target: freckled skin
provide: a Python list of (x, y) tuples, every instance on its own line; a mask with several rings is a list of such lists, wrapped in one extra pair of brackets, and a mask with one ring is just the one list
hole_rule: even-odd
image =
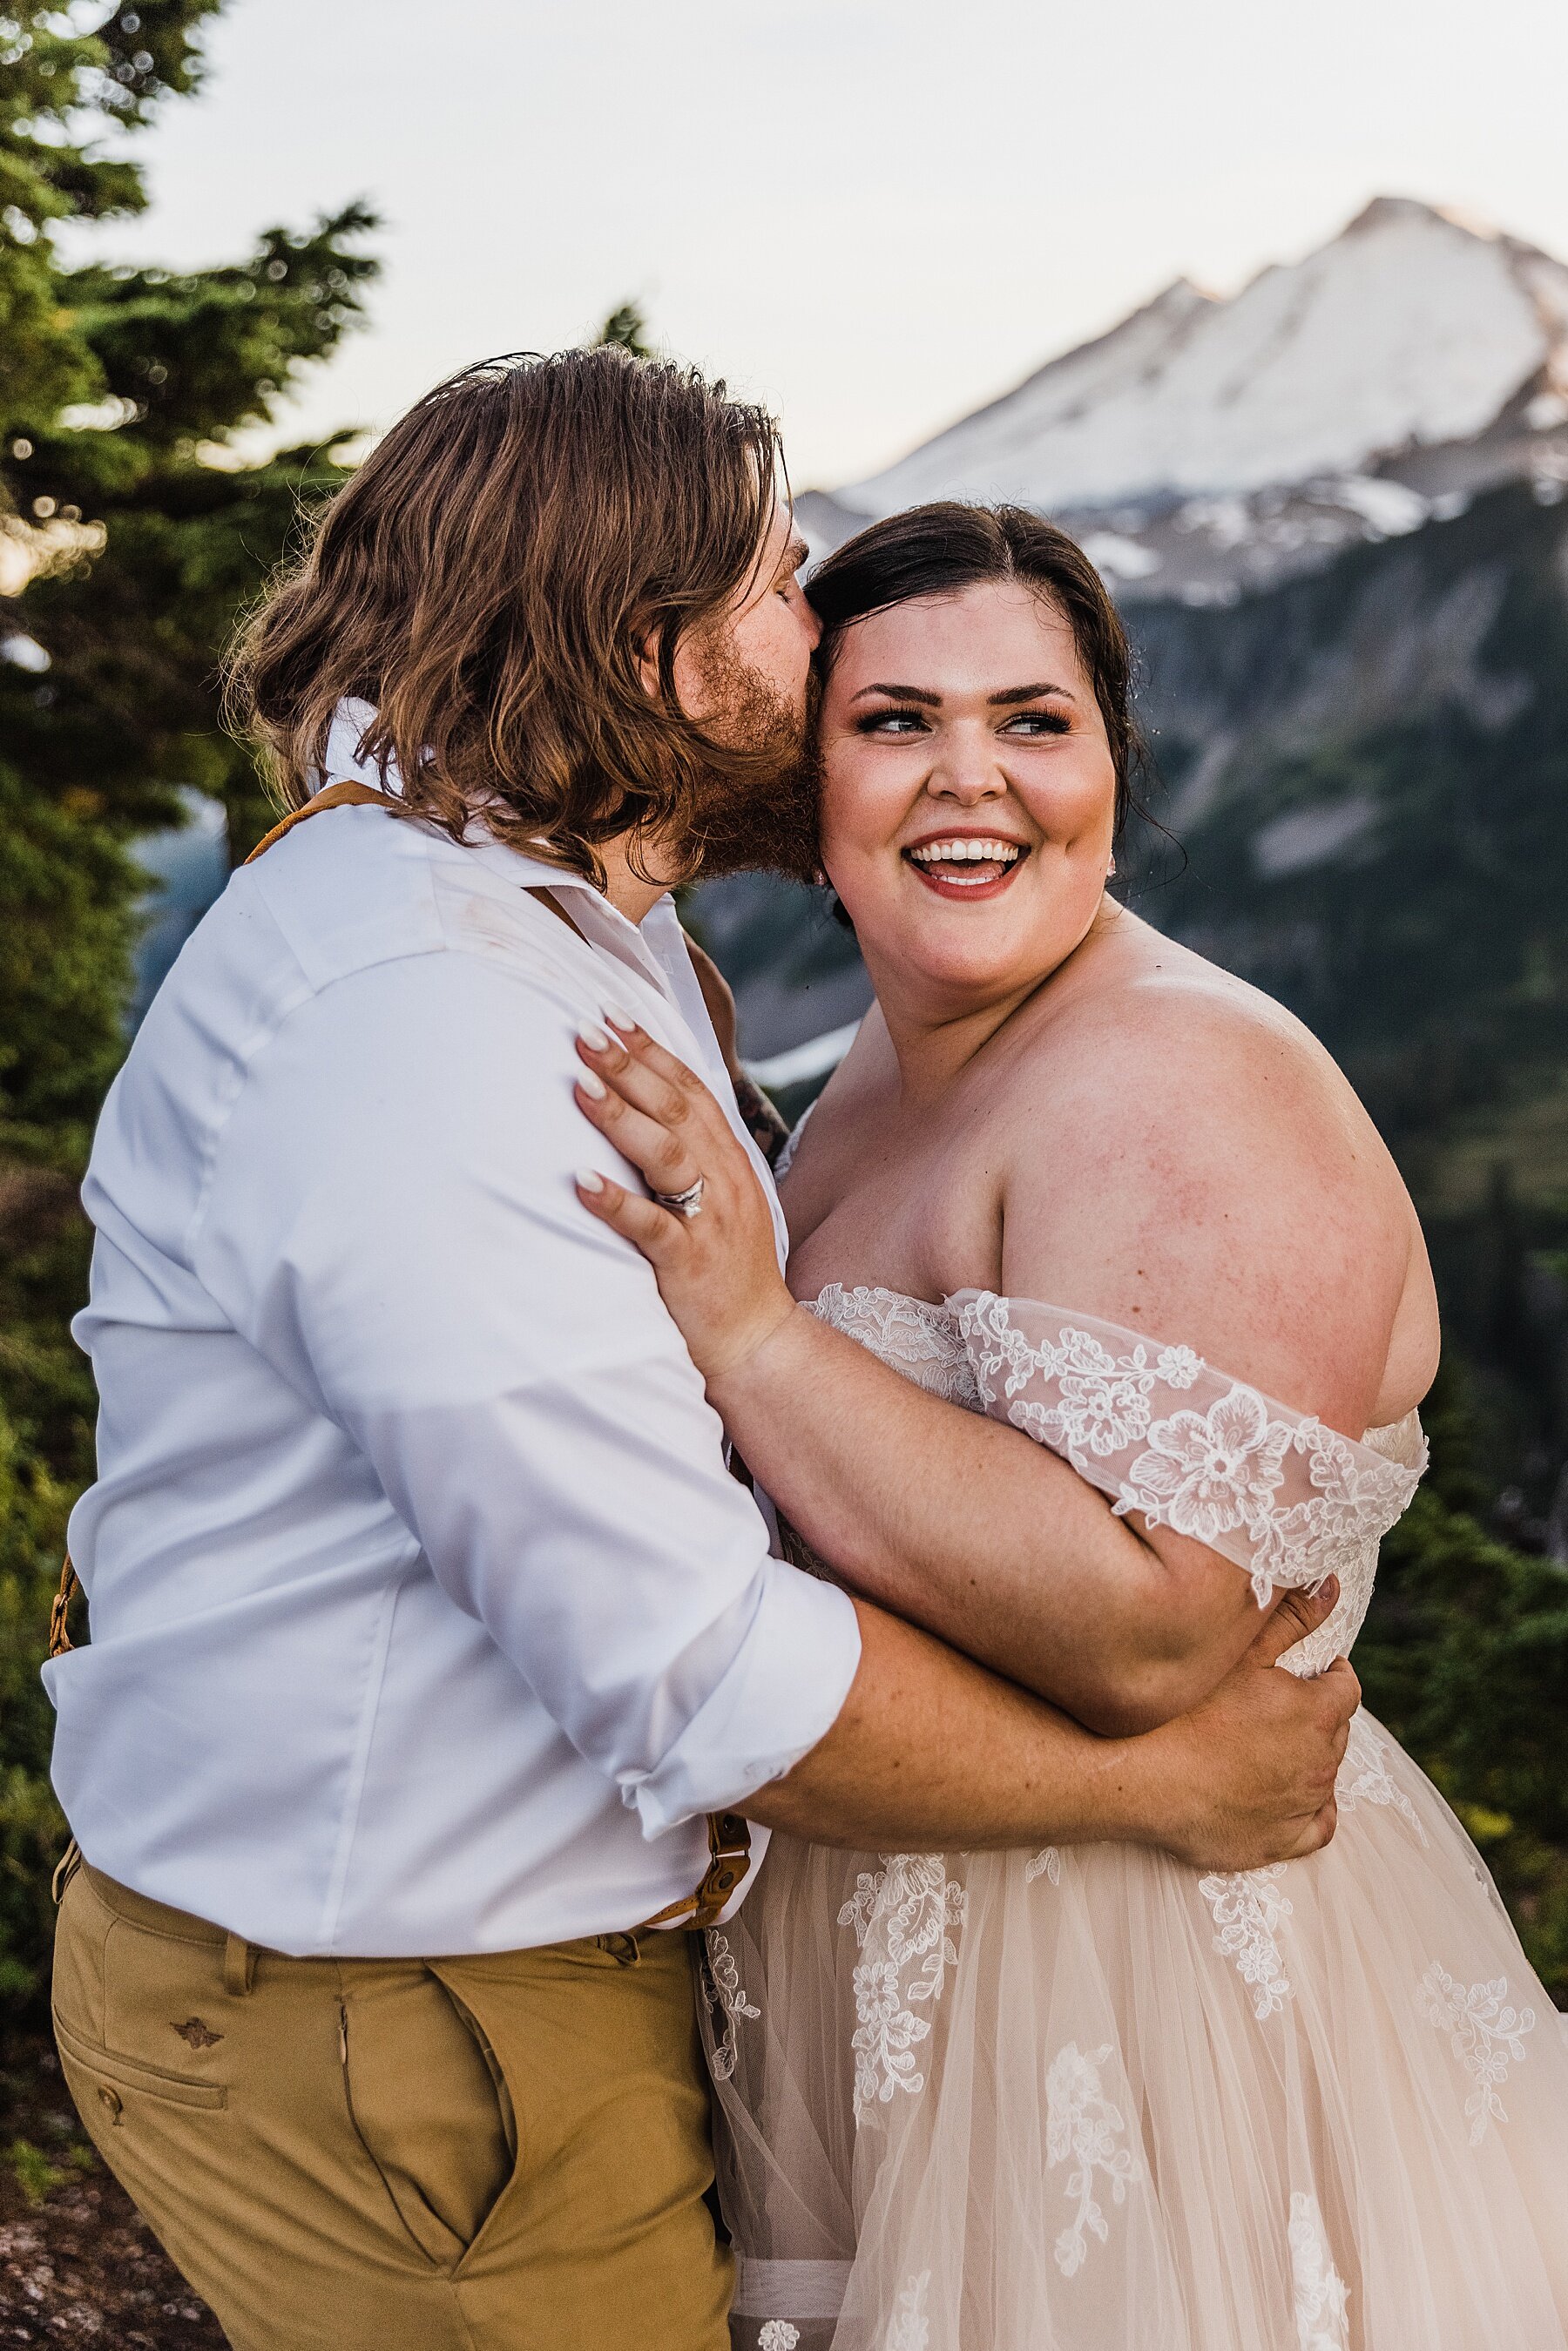
[[(871, 616), (846, 633), (823, 704), (823, 863), (854, 925), (879, 999), (850, 1055), (825, 1091), (786, 1185), (794, 1294), (810, 1298), (828, 1280), (875, 1283), (935, 1300), (970, 1284), (1032, 1297), (1188, 1343), (1212, 1362), (1350, 1435), (1398, 1419), (1421, 1399), (1436, 1367), (1438, 1336), (1431, 1275), (1413, 1207), (1384, 1144), (1343, 1075), (1306, 1029), (1268, 998), (1155, 932), (1104, 894), (1115, 780), (1104, 727), (1064, 619), (1023, 589), (988, 585)], [(903, 848), (951, 824), (1029, 844), (1002, 893), (971, 904), (935, 898), (912, 871)], [(1241, 1620), (1246, 1591), (1210, 1552), (1159, 1530), (1148, 1539), (1172, 1564), (1190, 1570), (1196, 1605)], [(1051, 732), (1010, 730), (997, 693), (1035, 680), (1060, 689), (1030, 705), (1053, 716)], [(919, 686), (940, 698), (909, 724), (881, 724), (883, 681)]]

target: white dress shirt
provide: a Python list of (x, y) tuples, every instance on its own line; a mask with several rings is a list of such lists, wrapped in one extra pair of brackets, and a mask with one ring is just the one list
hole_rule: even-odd
[[(83, 1195), (97, 1231), (89, 1303), (74, 1324), (99, 1387), (99, 1478), (72, 1515), (71, 1548), (90, 1604), (91, 1642), (45, 1668), (58, 1719), (53, 1781), (86, 1858), (131, 1887), (286, 1952), (398, 1955), (498, 1950), (625, 1928), (694, 1891), (708, 1862), (705, 1819), (789, 1770), (831, 1726), (859, 1663), (859, 1628), (846, 1594), (772, 1557), (761, 1515), (726, 1466), (721, 1426), (643, 1258), (582, 1208), (571, 1178), (586, 1164), (636, 1181), (572, 1101), (576, 1027), (617, 1003), (734, 1101), (670, 901), (633, 926), (591, 887), (487, 839), (465, 845), (367, 806), (318, 814), (233, 878), (160, 990), (106, 1102)], [(328, 774), (353, 775), (357, 728), (339, 723)], [(583, 937), (527, 893), (542, 884), (560, 893)]]

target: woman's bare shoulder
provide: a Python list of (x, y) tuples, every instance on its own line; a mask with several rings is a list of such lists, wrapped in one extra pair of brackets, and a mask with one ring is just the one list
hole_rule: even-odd
[(1029, 1040), (1007, 1126), (1005, 1205), (1008, 1286), (1192, 1345), (1279, 1395), (1348, 1427), (1371, 1416), (1420, 1238), (1404, 1184), (1372, 1122), (1329, 1054), (1292, 1015), (1253, 987), (1143, 930)]
[(1299, 1141), (1301, 1119), (1322, 1119), (1375, 1143), (1375, 1130), (1353, 1089), (1325, 1048), (1294, 1014), (1250, 984), (1140, 924), (1037, 1028), (1025, 1049), (1029, 1094), (1045, 1092), (1059, 1110), (1070, 1103), (1092, 1115), (1094, 1125), (1138, 1124), (1157, 1106), (1179, 1126), (1190, 1123), (1201, 1147), (1200, 1126), (1238, 1118), (1260, 1146), (1284, 1120)]

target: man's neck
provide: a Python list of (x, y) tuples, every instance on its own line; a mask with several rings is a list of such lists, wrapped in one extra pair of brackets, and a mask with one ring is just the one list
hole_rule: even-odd
[[(652, 907), (671, 885), (667, 881), (645, 878), (633, 870), (628, 852), (632, 836), (628, 833), (600, 845), (599, 853), (606, 876), (605, 896), (610, 904), (628, 920), (639, 926)], [(656, 872), (657, 859), (652, 859)]]

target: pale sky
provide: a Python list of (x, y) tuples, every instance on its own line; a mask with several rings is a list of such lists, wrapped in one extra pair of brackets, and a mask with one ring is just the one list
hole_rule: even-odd
[(136, 149), (150, 167), (154, 204), (142, 222), (111, 228), (91, 249), (185, 266), (240, 256), (256, 228), (366, 195), (387, 217), (371, 326), (308, 381), (287, 435), (385, 423), (445, 371), (480, 355), (579, 341), (626, 295), (643, 300), (658, 340), (782, 415), (796, 486), (831, 486), (872, 471), (1185, 274), (1218, 292), (1323, 240), (1375, 193), (1409, 193), (1482, 217), (1568, 256), (1568, 0), (1324, 0), (1290, 7), (1252, 0), (234, 0), (208, 42), (213, 71), (201, 99), (172, 103)]

